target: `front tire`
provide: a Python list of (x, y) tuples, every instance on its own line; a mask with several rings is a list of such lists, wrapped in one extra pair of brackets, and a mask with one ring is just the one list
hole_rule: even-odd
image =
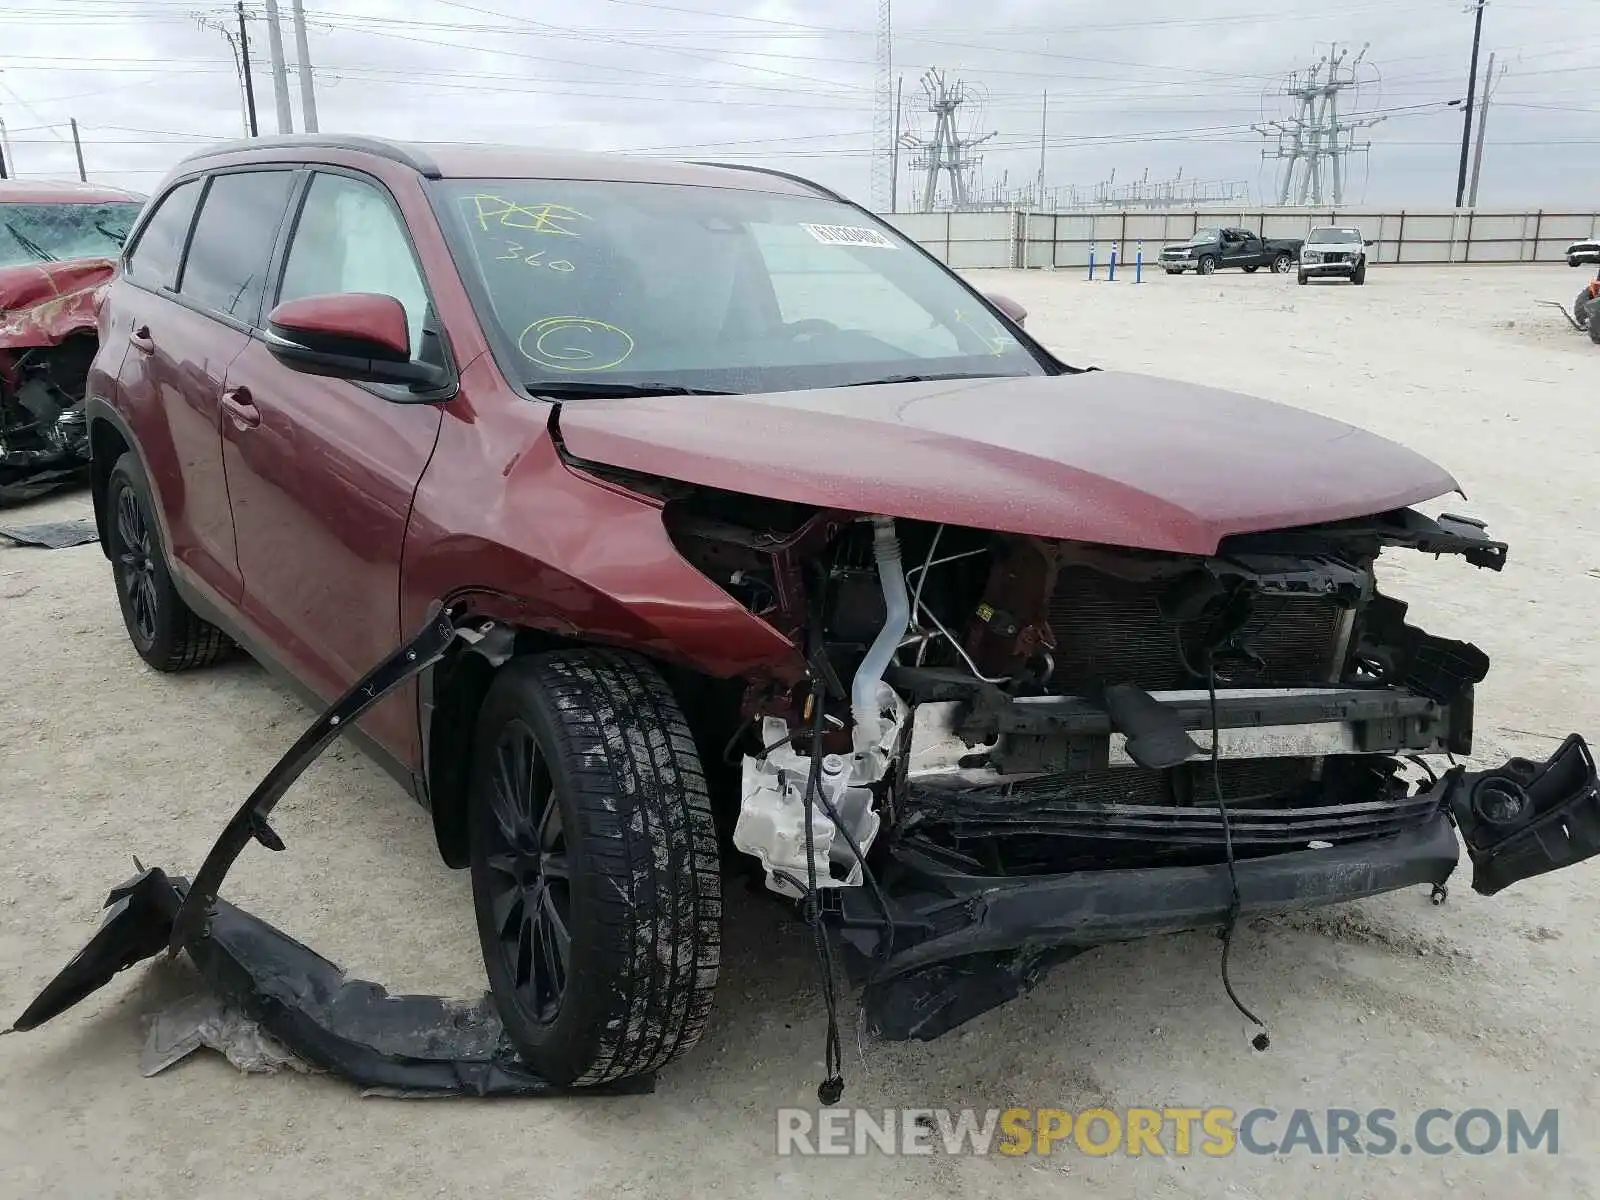
[(171, 674), (212, 664), (228, 654), (233, 644), (222, 631), (197, 616), (175, 590), (161, 537), (152, 493), (136, 455), (131, 451), (123, 454), (113, 466), (106, 489), (107, 545), (111, 557), (117, 595), (128, 635), (137, 653), (154, 669)]
[(470, 866), (477, 922), (491, 992), (511, 1043), (534, 1071), (556, 1085), (590, 1085), (659, 1069), (695, 1045), (710, 1014), (720, 955), (721, 888), (717, 845), (705, 775), (684, 716), (662, 677), (642, 658), (603, 650), (562, 650), (514, 660), (496, 674), (477, 721), (469, 797)]
[(1363, 259), (1353, 271), (1349, 279), (1353, 285), (1364, 285), (1366, 274), (1366, 263)]
[(1199, 274), (1208, 276), (1214, 274), (1217, 266), (1217, 261), (1215, 257), (1210, 255), (1205, 255), (1198, 260), (1197, 269)]
[(1306, 272), (1300, 271), (1297, 275), (1297, 283), (1303, 286), (1308, 284), (1308, 276)]
[(1271, 268), (1274, 273), (1286, 273), (1293, 267), (1294, 263), (1293, 256), (1286, 253), (1281, 253), (1272, 260)]

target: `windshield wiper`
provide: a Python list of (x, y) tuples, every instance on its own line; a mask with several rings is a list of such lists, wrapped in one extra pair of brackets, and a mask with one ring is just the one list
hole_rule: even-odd
[(972, 379), (1021, 378), (1026, 376), (1009, 373), (978, 372), (955, 372), (954, 373), (908, 374), (888, 376), (872, 379), (851, 381), (847, 383), (831, 386), (842, 387), (874, 386), (878, 385)]
[(602, 380), (546, 380), (526, 384), (527, 391), (537, 396), (550, 396), (556, 398), (617, 398), (706, 395), (735, 395), (740, 393), (718, 390), (688, 387), (683, 385), (648, 382), (636, 383)]
[(11, 223), (5, 222), (4, 227), (22, 248), (44, 262), (54, 262), (58, 260), (19, 231)]
[(93, 224), (97, 230), (109, 239), (115, 242), (120, 249), (126, 244), (127, 232), (108, 228), (102, 223), (97, 221)]

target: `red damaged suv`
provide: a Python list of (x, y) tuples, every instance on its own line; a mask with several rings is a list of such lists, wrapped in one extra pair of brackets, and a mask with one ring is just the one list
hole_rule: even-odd
[(1427, 516), (1410, 506), (1459, 489), (1448, 473), (1407, 449), (1340, 423), (1238, 394), (1061, 362), (1024, 331), (1020, 308), (980, 293), (884, 222), (818, 185), (773, 171), (612, 156), (408, 145), (321, 135), (230, 144), (185, 159), (160, 186), (129, 241), (103, 308), (88, 404), (95, 510), (131, 640), (155, 669), (198, 668), (239, 646), (323, 702), (340, 694), (438, 611), (489, 625), (361, 719), (361, 743), (431, 811), (443, 859), (470, 870), (487, 975), (508, 1035), (524, 1060), (552, 1082), (595, 1083), (655, 1069), (692, 1045), (707, 1021), (718, 974), (723, 872), (738, 870), (839, 930), (882, 1036), (930, 1038), (1030, 986), (1048, 965), (1095, 944), (1426, 884), (1441, 898), (1464, 835), (1481, 892), (1591, 856), (1600, 845), (1592, 759), (1576, 735), (1548, 762), (1435, 773), (1429, 758), (1471, 752), (1473, 689), (1489, 667), (1480, 649), (1419, 630), (1373, 579), (1380, 551), (1406, 548), (1500, 570), (1506, 550), (1470, 518)]

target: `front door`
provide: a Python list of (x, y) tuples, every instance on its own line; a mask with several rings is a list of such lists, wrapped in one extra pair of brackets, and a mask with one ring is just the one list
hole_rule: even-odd
[[(330, 700), (393, 650), (403, 637), (399, 622), (399, 570), (413, 495), (434, 447), (442, 417), (437, 406), (408, 401), (403, 391), (302, 374), (280, 363), (254, 338), (228, 369), (225, 391), (233, 403), (223, 429), (223, 456), (245, 593), (245, 615), (293, 674)], [(400, 299), (410, 319), (413, 354), (416, 358), (429, 302), (402, 219), (386, 189), (368, 177), (321, 170), (311, 176), (283, 257), (281, 284), (263, 308), (303, 296), (347, 292), (377, 292)], [(409, 766), (420, 761), (415, 686), (402, 689), (368, 712), (360, 724), (384, 748)]]

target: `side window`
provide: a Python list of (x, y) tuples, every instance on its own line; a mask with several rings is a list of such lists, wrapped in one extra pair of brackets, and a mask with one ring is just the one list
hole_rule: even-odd
[(791, 325), (801, 320), (822, 319), (843, 329), (871, 329), (873, 335), (907, 352), (932, 357), (961, 354), (961, 347), (954, 333), (937, 322), (932, 314), (885, 275), (865, 265), (857, 255), (896, 253), (892, 250), (871, 249), (855, 250), (841, 246), (822, 246), (802, 225), (752, 224), (750, 229), (766, 267), (783, 322)]
[(265, 285), (270, 256), (294, 180), (293, 171), (277, 170), (221, 174), (213, 177), (200, 211), (179, 286), (180, 294), (200, 305), (246, 323), (255, 323)]
[(400, 219), (384, 192), (375, 186), (347, 176), (319, 173), (313, 179), (293, 234), (277, 303), (313, 295), (359, 292), (387, 295), (399, 300), (407, 313), (412, 359), (418, 358), (423, 324), (428, 305), (424, 284)]
[(175, 284), (178, 268), (200, 190), (200, 180), (193, 180), (182, 184), (168, 193), (143, 229), (127, 261), (126, 274), (128, 278), (144, 286), (154, 288), (172, 288)]

